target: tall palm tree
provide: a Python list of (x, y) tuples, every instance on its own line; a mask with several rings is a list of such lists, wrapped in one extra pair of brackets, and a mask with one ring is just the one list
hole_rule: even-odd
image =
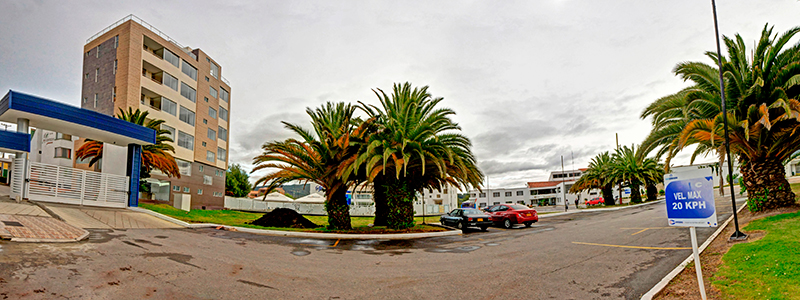
[[(134, 110), (130, 108), (126, 111), (120, 108), (119, 114), (116, 117), (123, 120), (152, 129), (156, 131), (156, 143), (151, 145), (146, 145), (142, 147), (142, 165), (140, 173), (140, 178), (149, 178), (152, 170), (156, 169), (170, 177), (175, 177), (180, 178), (180, 173), (174, 157), (169, 153), (174, 153), (174, 147), (166, 142), (174, 142), (170, 137), (171, 132), (167, 130), (162, 129), (161, 125), (166, 121), (157, 119), (149, 120), (147, 118), (149, 113), (146, 111)], [(91, 167), (102, 159), (103, 153), (103, 143), (98, 141), (87, 139), (85, 143), (75, 152), (78, 159), (89, 159), (89, 166)]]
[(455, 114), (451, 109), (436, 107), (444, 98), (432, 98), (427, 91), (428, 87), (412, 88), (410, 83), (394, 84), (391, 97), (379, 89), (373, 91), (381, 102), (381, 108), (362, 104), (361, 108), (377, 123), (377, 130), (365, 140), (358, 156), (350, 166), (350, 172), (356, 174), (360, 171), (365, 172), (367, 179), (375, 185), (376, 210), (379, 202), (385, 199), (388, 210), (387, 224), (390, 228), (401, 229), (413, 226), (413, 203), (418, 193), (422, 193), (423, 189), (443, 189), (447, 184), (467, 189), (471, 186), (479, 188), (484, 176), (478, 169), (475, 158), (471, 151), (471, 143), (468, 138), (458, 133), (460, 127), (448, 117)]
[(255, 167), (252, 172), (264, 169), (277, 169), (277, 171), (267, 174), (256, 181), (255, 185), (266, 184), (268, 189), (267, 193), (283, 184), (298, 180), (315, 182), (325, 189), (326, 200), (325, 205), (330, 229), (352, 229), (346, 197), (347, 187), (354, 182), (342, 179), (341, 172), (347, 166), (345, 162), (357, 153), (358, 147), (351, 144), (351, 137), (360, 135), (363, 130), (355, 125), (353, 115), (356, 108), (348, 103), (329, 103), (315, 110), (309, 108), (305, 110), (312, 120), (313, 131), (308, 131), (297, 125), (284, 122), (285, 127), (300, 137), (299, 139), (292, 138), (282, 141), (267, 142), (262, 147), (264, 152), (254, 158)]
[[(773, 28), (766, 25), (753, 52), (747, 51), (744, 40), (737, 34), (734, 39), (723, 37), (728, 51), (727, 57), (721, 57), (721, 67), (723, 73), (728, 111), (727, 120), (731, 152), (738, 157), (744, 184), (748, 191), (750, 211), (758, 211), (791, 205), (796, 201), (785, 176), (782, 164), (796, 151), (800, 149), (800, 103), (797, 99), (800, 92), (800, 42), (784, 49), (792, 37), (800, 31), (800, 27), (791, 29), (780, 35), (773, 33)], [(725, 136), (721, 109), (711, 109), (702, 115), (684, 119), (685, 125), (678, 135), (678, 150), (692, 144), (721, 154)], [(687, 78), (707, 94), (719, 94), (720, 86), (700, 76)], [(696, 61), (679, 65), (688, 67), (705, 65)], [(707, 56), (717, 62), (718, 54), (707, 51)], [(716, 68), (705, 66), (705, 73), (718, 72)]]
[(612, 172), (613, 176), (617, 182), (622, 182), (631, 188), (631, 203), (642, 203), (640, 188), (642, 186), (652, 186), (650, 190), (654, 189), (656, 184), (662, 180), (663, 176), (663, 167), (659, 165), (655, 159), (641, 159), (642, 156), (638, 154), (635, 147), (622, 146), (616, 150), (612, 157), (613, 161), (613, 168)]
[(607, 152), (603, 152), (594, 157), (591, 161), (587, 169), (583, 174), (576, 182), (570, 190), (570, 193), (580, 193), (578, 192), (594, 189), (600, 189), (603, 196), (605, 205), (615, 205), (613, 194), (613, 186), (617, 183), (613, 175), (613, 163), (612, 156)]

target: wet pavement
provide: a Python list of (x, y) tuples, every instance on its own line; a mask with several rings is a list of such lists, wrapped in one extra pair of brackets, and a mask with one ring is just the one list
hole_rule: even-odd
[[(103, 298), (127, 299), (154, 298), (206, 299), (277, 298), (348, 299), (493, 298), (530, 299), (638, 299), (691, 252), (688, 229), (667, 227), (664, 202), (616, 211), (584, 213), (544, 218), (530, 228), (519, 227), (511, 229), (491, 228), (486, 232), (467, 230), (463, 235), (412, 240), (325, 240), (254, 235), (240, 232), (209, 229), (91, 229), (87, 240), (69, 245), (0, 243), (0, 299)], [(730, 214), (730, 202), (719, 199), (717, 203), (719, 220), (725, 220)], [(704, 239), (715, 229), (698, 229), (699, 238)]]

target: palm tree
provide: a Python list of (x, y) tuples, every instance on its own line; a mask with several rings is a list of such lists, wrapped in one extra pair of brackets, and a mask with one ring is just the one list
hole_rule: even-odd
[[(721, 57), (721, 67), (723, 73), (728, 111), (727, 120), (731, 152), (738, 157), (744, 184), (748, 192), (750, 211), (759, 211), (792, 205), (796, 201), (786, 178), (782, 164), (800, 147), (800, 103), (797, 99), (800, 92), (800, 42), (784, 50), (789, 41), (800, 29), (794, 28), (780, 35), (773, 35), (773, 28), (765, 25), (760, 39), (753, 52), (748, 52), (741, 36), (737, 34), (734, 39), (723, 37), (728, 51), (728, 57)], [(684, 118), (685, 126), (678, 135), (676, 149), (681, 149), (689, 145), (697, 145), (709, 151), (720, 153), (725, 139), (724, 127), (721, 109), (710, 109), (701, 115)], [(699, 89), (708, 94), (719, 94), (719, 83), (697, 76), (684, 78), (692, 81)], [(679, 65), (681, 67), (704, 66), (702, 63), (692, 62)], [(706, 65), (704, 73), (716, 73), (718, 69)], [(705, 54), (717, 63), (718, 54), (711, 52)], [(698, 101), (698, 105), (685, 105), (684, 109), (703, 108)]]
[(425, 189), (443, 189), (447, 184), (468, 189), (470, 185), (479, 188), (484, 176), (478, 169), (475, 158), (471, 151), (471, 143), (468, 138), (458, 133), (460, 127), (448, 117), (455, 114), (451, 109), (436, 107), (444, 98), (432, 98), (427, 91), (428, 87), (412, 88), (410, 83), (394, 85), (391, 97), (379, 89), (373, 91), (381, 102), (381, 108), (362, 104), (361, 107), (377, 125), (376, 130), (365, 139), (358, 156), (350, 165), (348, 173), (364, 172), (368, 181), (372, 182), (375, 187), (376, 211), (380, 201), (385, 200), (388, 213), (386, 222), (389, 228), (400, 229), (414, 226), (413, 200)]
[(642, 203), (640, 186), (644, 185), (646, 187), (650, 186), (648, 196), (649, 200), (655, 200), (656, 195), (652, 194), (656, 184), (662, 181), (664, 172), (663, 166), (660, 166), (654, 158), (641, 159), (642, 155), (637, 152), (635, 147), (630, 147), (624, 146), (616, 149), (612, 157), (613, 162), (612, 173), (615, 182), (622, 182), (631, 188), (631, 203)]
[(357, 154), (358, 147), (351, 144), (351, 137), (360, 135), (364, 128), (356, 126), (353, 117), (355, 107), (349, 104), (328, 102), (325, 106), (312, 111), (309, 107), (306, 111), (312, 120), (313, 132), (304, 129), (299, 126), (284, 122), (285, 127), (299, 136), (300, 140), (291, 138), (284, 141), (274, 141), (265, 143), (262, 147), (264, 153), (254, 158), (255, 167), (252, 172), (264, 169), (277, 169), (277, 171), (267, 174), (256, 181), (254, 185), (267, 184), (267, 193), (283, 184), (298, 180), (315, 182), (325, 189), (326, 201), (325, 205), (328, 217), (328, 229), (351, 229), (349, 210), (346, 200), (347, 187), (355, 181), (342, 179), (341, 172), (348, 166), (344, 163)]
[(594, 189), (600, 189), (603, 196), (605, 205), (613, 205), (615, 204), (613, 196), (613, 187), (616, 183), (613, 174), (613, 161), (609, 152), (603, 152), (594, 157), (589, 164), (588, 168), (576, 182), (570, 190), (570, 193), (580, 193), (578, 192)]
[[(148, 112), (130, 108), (126, 111), (120, 108), (120, 112), (116, 117), (123, 120), (152, 129), (156, 131), (156, 143), (151, 145), (146, 145), (142, 147), (142, 165), (140, 173), (140, 178), (149, 178), (152, 170), (157, 169), (169, 177), (175, 177), (180, 178), (180, 173), (174, 157), (169, 153), (174, 153), (174, 147), (166, 142), (174, 142), (170, 137), (171, 133), (170, 131), (162, 129), (161, 125), (166, 121), (157, 119), (147, 120)], [(103, 143), (98, 141), (87, 139), (85, 143), (75, 152), (78, 159), (89, 159), (89, 166), (91, 167), (102, 159), (103, 153)]]

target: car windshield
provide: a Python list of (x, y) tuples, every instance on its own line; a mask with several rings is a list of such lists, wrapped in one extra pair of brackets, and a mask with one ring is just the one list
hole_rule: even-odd
[(526, 210), (531, 209), (526, 206), (522, 205), (510, 205), (511, 208), (515, 210)]
[(466, 209), (462, 211), (464, 211), (464, 215), (482, 215), (485, 214), (481, 211), (476, 209)]

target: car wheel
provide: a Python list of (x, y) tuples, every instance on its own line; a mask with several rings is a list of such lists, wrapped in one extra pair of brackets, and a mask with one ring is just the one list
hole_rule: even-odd
[(457, 229), (462, 230), (463, 230), (464, 226), (463, 227), (463, 222), (458, 222), (456, 225)]
[(525, 227), (531, 227), (532, 223), (533, 222), (526, 222), (524, 223)]
[(503, 223), (503, 227), (506, 229), (508, 229), (512, 228), (513, 224), (511, 223), (510, 219), (505, 219)]
[(482, 226), (480, 227), (481, 231), (487, 231), (488, 226)]

